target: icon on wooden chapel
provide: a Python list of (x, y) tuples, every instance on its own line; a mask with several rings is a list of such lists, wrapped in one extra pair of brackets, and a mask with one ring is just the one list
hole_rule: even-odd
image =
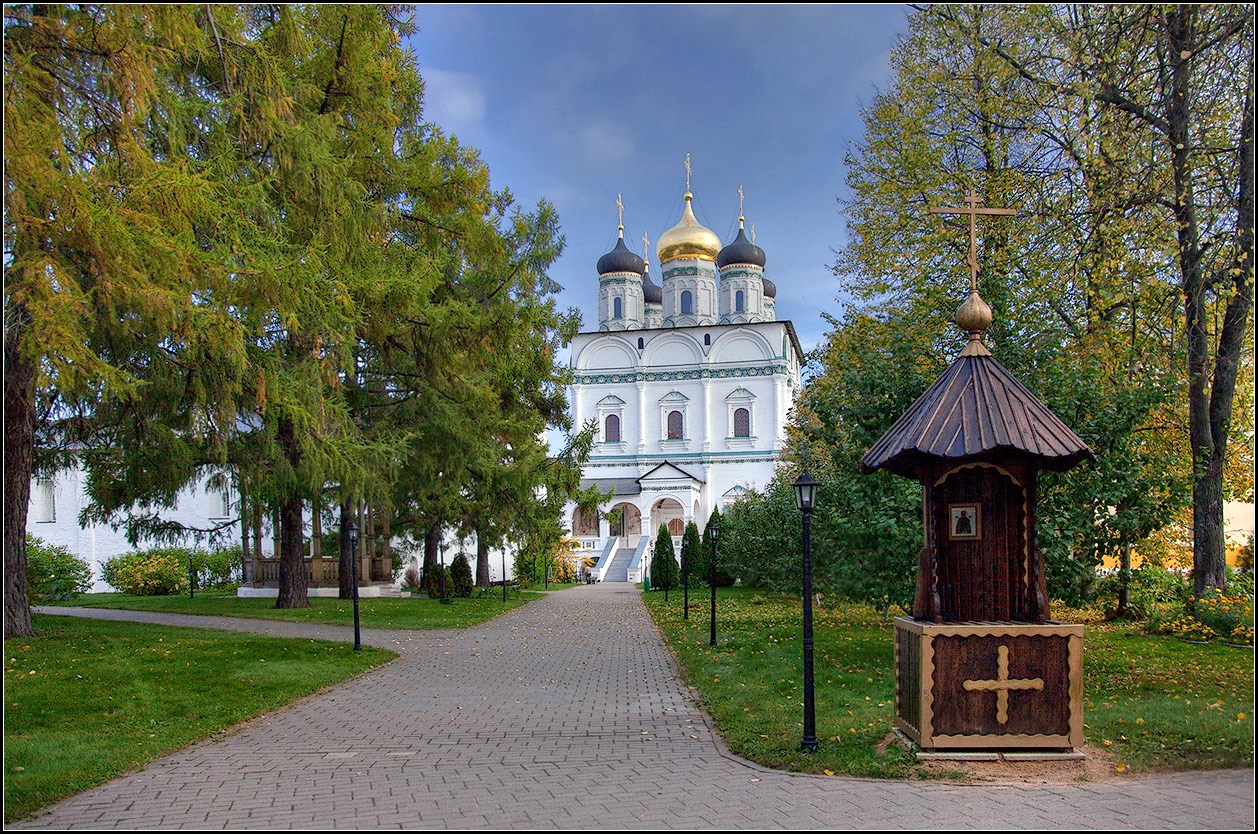
[(959, 214), (969, 218), (970, 292), (956, 313), (956, 323), (969, 337), (960, 355), (862, 458), (862, 473), (884, 469), (923, 484), (925, 542), (920, 554), (912, 618), (897, 618), (895, 625), (895, 725), (924, 750), (1038, 749), (1069, 750), (1083, 746), (1082, 625), (1056, 622), (1050, 618), (1042, 556), (1036, 543), (1038, 471), (1064, 471), (1094, 456), (1088, 446), (994, 358), (982, 339), (994, 316), (978, 291), (977, 217), (1015, 215), (1014, 209), (981, 207), (982, 200), (972, 188), (960, 208), (931, 208), (932, 214)]

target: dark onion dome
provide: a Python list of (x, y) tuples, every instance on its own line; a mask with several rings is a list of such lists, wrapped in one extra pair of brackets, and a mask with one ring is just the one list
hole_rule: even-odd
[(652, 282), (649, 275), (649, 271), (645, 271), (643, 277), (643, 289), (644, 303), (651, 304), (662, 305), (663, 301), (663, 293), (662, 288)]
[(740, 224), (740, 228), (735, 240), (720, 250), (717, 259), (718, 269), (734, 264), (746, 264), (764, 267), (766, 262), (766, 257), (764, 251), (749, 240)]
[(763, 297), (773, 299), (776, 297), (776, 285), (771, 280), (762, 277), (763, 293)]
[(642, 258), (631, 251), (626, 246), (622, 235), (618, 240), (615, 248), (610, 252), (602, 256), (597, 263), (597, 270), (600, 275), (605, 275), (611, 273), (633, 273), (641, 276), (645, 270), (645, 264)]

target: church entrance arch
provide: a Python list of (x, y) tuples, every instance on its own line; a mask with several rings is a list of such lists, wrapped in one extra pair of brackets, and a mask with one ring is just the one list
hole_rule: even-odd
[(667, 526), (671, 536), (678, 537), (684, 534), (685, 515), (683, 506), (673, 498), (662, 498), (653, 505), (651, 513), (651, 534), (653, 538), (658, 534), (659, 528), (662, 524)]
[(618, 547), (636, 547), (642, 532), (641, 525), (641, 512), (635, 504), (623, 502), (612, 507), (612, 512), (618, 514), (615, 520), (611, 522), (609, 534), (618, 538)]

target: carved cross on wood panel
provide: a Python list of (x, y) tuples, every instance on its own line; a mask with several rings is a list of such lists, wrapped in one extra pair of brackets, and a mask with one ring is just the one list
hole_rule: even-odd
[(1012, 690), (1043, 690), (1044, 682), (1042, 678), (1026, 679), (1008, 679), (1008, 647), (1003, 645), (998, 647), (998, 663), (997, 678), (993, 680), (964, 680), (962, 686), (967, 691), (995, 691), (997, 698), (997, 722), (1003, 725), (1008, 721), (1008, 693)]

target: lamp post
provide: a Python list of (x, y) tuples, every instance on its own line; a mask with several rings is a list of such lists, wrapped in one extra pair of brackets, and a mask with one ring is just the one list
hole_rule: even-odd
[(710, 538), (710, 552), (709, 573), (710, 595), (710, 646), (716, 646), (716, 588), (715, 584), (716, 566), (716, 549), (720, 531), (718, 522), (714, 520), (709, 524)]
[(502, 581), (503, 601), (504, 605), (507, 601), (507, 590), (506, 557), (505, 545), (502, 552)]
[(358, 540), (358, 526), (351, 520), (348, 527), (348, 534), (350, 546), (350, 550), (353, 555), (352, 569), (352, 592), (354, 623), (354, 651), (358, 652), (362, 651), (359, 603), (359, 582), (358, 578), (359, 566), (359, 559), (357, 550)]
[(797, 508), (802, 512), (803, 532), (803, 648), (804, 678), (804, 733), (800, 748), (803, 753), (815, 753), (818, 748), (815, 725), (812, 603), (812, 568), (810, 542), (810, 518), (815, 505), (818, 484), (805, 470), (794, 483)]

